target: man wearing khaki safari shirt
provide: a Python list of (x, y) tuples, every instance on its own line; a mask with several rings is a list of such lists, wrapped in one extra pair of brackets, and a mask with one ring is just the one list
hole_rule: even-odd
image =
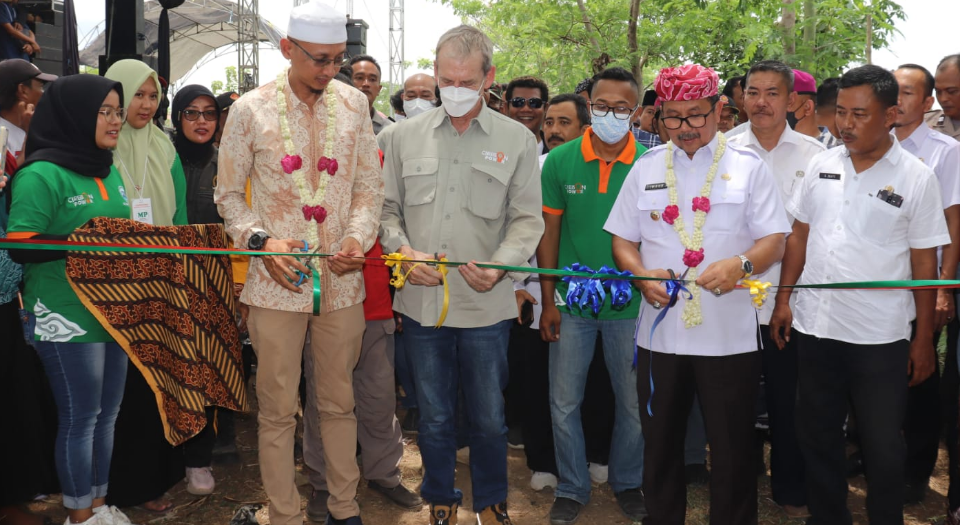
[(449, 288), (449, 310), (442, 328), (435, 329), (445, 297), (440, 274), (435, 266), (415, 265), (405, 286), (397, 292), (393, 309), (401, 313), (420, 409), (419, 443), (426, 472), (420, 495), (431, 504), (431, 523), (447, 523), (461, 502), (462, 494), (454, 488), (456, 433), (454, 415), (458, 389), (464, 392), (467, 416), (471, 426), (469, 439), (474, 508), (480, 524), (503, 523), (507, 516), (506, 433), (502, 393), (507, 377), (506, 356), (510, 322), (517, 315), (513, 287), (502, 271), (477, 267), (473, 262), (491, 262), (521, 266), (531, 257), (543, 232), (540, 183), (535, 139), (525, 127), (487, 108), (479, 94), (493, 82), (492, 44), (485, 34), (471, 27), (461, 26), (445, 33), (438, 42), (435, 73), (443, 106), (384, 129), (377, 138), (384, 155), (385, 204), (381, 220), (381, 241), (385, 250), (419, 260), (441, 258), (471, 263), (451, 270), (447, 277)]

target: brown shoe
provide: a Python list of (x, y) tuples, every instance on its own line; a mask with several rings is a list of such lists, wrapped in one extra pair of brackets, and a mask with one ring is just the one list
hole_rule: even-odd
[(807, 518), (811, 516), (807, 506), (806, 505), (800, 506), (784, 505), (780, 508), (782, 508), (786, 515), (791, 519)]
[(494, 525), (498, 524), (503, 525), (512, 525), (512, 522), (507, 513), (507, 506), (506, 501), (498, 504), (492, 505), (485, 508), (477, 514), (477, 525)]
[(449, 505), (430, 505), (430, 525), (457, 525), (457, 516), (458, 504), (454, 503)]

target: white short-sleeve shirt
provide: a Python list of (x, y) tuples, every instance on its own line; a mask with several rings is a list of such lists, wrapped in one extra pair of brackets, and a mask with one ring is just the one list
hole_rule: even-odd
[[(887, 153), (869, 169), (856, 173), (845, 146), (831, 149), (814, 157), (807, 168), (803, 183), (786, 208), (797, 220), (809, 224), (805, 265), (798, 284), (808, 284), (912, 279), (911, 249), (933, 248), (950, 242), (943, 211), (939, 185), (933, 171), (903, 149), (892, 135), (893, 143)], [(799, 289), (792, 326), (805, 334), (856, 344), (884, 344), (910, 338), (910, 323), (915, 317), (915, 305), (912, 292), (903, 290), (833, 290)], [(886, 201), (877, 196), (882, 190), (894, 195)]]
[[(753, 152), (729, 143), (720, 163), (710, 196), (711, 207), (703, 229), (705, 258), (698, 268), (701, 273), (713, 262), (741, 254), (750, 249), (757, 240), (772, 234), (786, 234), (791, 229), (773, 178), (764, 162)], [(660, 353), (708, 356), (733, 355), (757, 350), (757, 315), (748, 293), (743, 290), (736, 290), (718, 298), (707, 291), (701, 292), (702, 325), (687, 329), (682, 319), (683, 299), (668, 312), (651, 339), (650, 332), (655, 319), (660, 311), (643, 302), (636, 336), (638, 346)], [(661, 215), (669, 200), (665, 183), (667, 144), (652, 149), (640, 157), (630, 172), (605, 225), (606, 231), (632, 242), (640, 242), (641, 263), (648, 269), (673, 269), (679, 276), (686, 268), (682, 261), (684, 248), (672, 226), (662, 220)], [(716, 137), (690, 159), (679, 147), (674, 150), (674, 168), (677, 179), (678, 204), (689, 234), (693, 231), (692, 198), (699, 195), (719, 144)]]
[[(787, 126), (782, 133), (776, 146), (770, 151), (765, 150), (761, 145), (752, 128), (730, 139), (730, 143), (750, 149), (764, 160), (773, 176), (783, 202), (788, 202), (795, 190), (802, 183), (807, 165), (812, 157), (827, 149), (821, 142), (811, 137), (799, 133)], [(765, 272), (752, 278), (765, 282), (779, 283), (781, 270), (781, 265), (778, 261)], [(770, 323), (774, 305), (774, 301), (767, 301), (758, 312), (759, 322), (765, 326)], [(786, 214), (791, 225), (794, 219), (792, 215)]]
[(960, 143), (946, 135), (921, 124), (910, 136), (901, 142), (902, 148), (917, 157), (922, 162), (933, 170), (939, 182), (944, 209), (960, 204)]

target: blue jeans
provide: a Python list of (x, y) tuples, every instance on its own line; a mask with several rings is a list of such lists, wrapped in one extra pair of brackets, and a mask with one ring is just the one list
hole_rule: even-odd
[(506, 320), (490, 326), (475, 328), (459, 328), (423, 326), (405, 315), (403, 321), (406, 347), (412, 368), (420, 414), (419, 436), (418, 440), (425, 472), (421, 493), (424, 499), (433, 504), (445, 505), (461, 501), (463, 495), (454, 487), (455, 459), (457, 447), (457, 419), (458, 390), (462, 391), (465, 411), (469, 425), (470, 466), (474, 511), (487, 507), (507, 500), (507, 428), (505, 422), (503, 393), (507, 380), (507, 350), (511, 320)]
[(55, 448), (56, 467), (63, 494), (63, 505), (70, 510), (90, 508), (94, 499), (106, 497), (114, 439), (114, 428), (125, 386), (128, 357), (117, 343), (59, 343), (35, 341), (34, 344), (48, 377), (57, 407), (59, 424)]
[(615, 493), (641, 487), (643, 476), (643, 442), (636, 374), (633, 368), (635, 319), (613, 320), (597, 320), (561, 313), (561, 336), (559, 342), (551, 344), (549, 368), (550, 382), (550, 403), (559, 480), (555, 495), (585, 504), (589, 503), (591, 483), (588, 471), (580, 411), (585, 389), (587, 374), (593, 356), (598, 330), (602, 337), (604, 356), (615, 398), (615, 419), (610, 453), (608, 482)]

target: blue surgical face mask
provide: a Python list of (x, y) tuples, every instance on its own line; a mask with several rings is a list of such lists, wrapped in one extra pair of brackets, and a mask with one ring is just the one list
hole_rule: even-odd
[(599, 117), (595, 112), (592, 116), (592, 129), (600, 140), (608, 144), (615, 144), (622, 140), (625, 135), (630, 132), (630, 119), (621, 120), (616, 118), (612, 110), (605, 115)]

